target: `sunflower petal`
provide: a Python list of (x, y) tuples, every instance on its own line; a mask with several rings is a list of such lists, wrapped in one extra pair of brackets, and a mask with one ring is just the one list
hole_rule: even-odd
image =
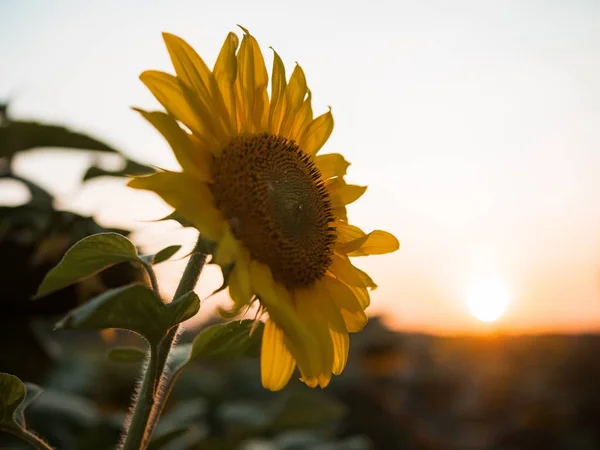
[[(219, 118), (218, 122), (228, 134), (232, 134), (230, 117), (219, 89), (213, 74), (201, 58), (190, 45), (182, 39), (174, 35), (167, 33), (162, 34), (178, 78), (193, 90), (202, 103), (215, 117)], [(220, 128), (217, 132), (221, 132)]]
[(135, 108), (133, 109), (138, 112), (160, 132), (170, 145), (176, 158), (183, 170), (192, 174), (203, 181), (210, 182), (212, 178), (208, 153), (194, 146), (189, 136), (178, 124), (171, 116), (162, 112), (149, 112)]
[[(268, 98), (266, 91), (268, 80), (268, 75), (261, 50), (255, 38), (248, 33), (247, 30), (243, 29), (245, 33), (238, 54), (238, 75), (236, 81), (236, 93), (237, 97), (243, 104), (242, 117), (238, 111), (238, 119), (242, 120), (241, 127), (237, 131), (244, 131), (253, 132), (260, 131), (266, 126), (266, 122), (265, 118), (268, 117), (268, 104), (264, 102)], [(237, 108), (241, 106), (238, 101)]]
[(309, 124), (313, 117), (312, 104), (311, 106), (312, 99), (312, 95), (310, 89), (307, 89), (307, 96), (306, 98), (298, 110), (293, 122), (289, 135), (289, 139), (297, 141), (300, 137), (308, 124)]
[(396, 237), (389, 233), (381, 230), (374, 230), (364, 237), (356, 240), (347, 244), (346, 245), (348, 256), (364, 256), (389, 253), (399, 249), (400, 244)]
[(218, 243), (214, 256), (214, 262), (215, 262), (222, 267), (233, 263), (236, 259), (236, 255), (238, 247), (237, 241), (231, 232), (229, 227), (225, 227), (220, 240)]
[(329, 325), (327, 319), (323, 314), (323, 310), (319, 306), (320, 303), (328, 303), (329, 299), (326, 295), (327, 291), (325, 291), (325, 299), (319, 290), (312, 288), (310, 289), (299, 289), (294, 294), (295, 302), (298, 315), (316, 339), (318, 344), (313, 355), (316, 373), (314, 376), (306, 376), (301, 365), (300, 368), (303, 376), (302, 380), (307, 380), (309, 384), (313, 384), (316, 377), (319, 386), (326, 387), (330, 381), (334, 363), (334, 355), (332, 338), (329, 329)]
[(290, 132), (294, 123), (297, 118), (297, 114), (305, 99), (308, 90), (305, 75), (300, 65), (297, 64), (293, 71), (286, 89), (285, 95), (286, 99), (286, 108), (282, 123), (279, 132), (283, 136), (292, 139)]
[(368, 289), (354, 286), (348, 286), (353, 292), (356, 296), (362, 308), (365, 309), (370, 305), (370, 295)]
[(159, 71), (145, 71), (140, 76), (141, 81), (144, 83), (156, 98), (173, 117), (184, 124), (195, 133), (199, 136), (205, 135), (205, 126), (196, 115), (188, 103), (181, 86), (176, 77)]
[(334, 124), (333, 117), (330, 109), (327, 113), (323, 114), (310, 122), (302, 134), (302, 136), (299, 141), (301, 147), (303, 151), (312, 156), (316, 155), (328, 139), (332, 132)]
[(272, 320), (283, 330), (288, 339), (287, 346), (297, 362), (300, 369), (310, 377), (316, 376), (315, 364), (313, 355), (318, 354), (318, 344), (309, 332), (305, 324), (301, 321), (293, 307), (289, 294), (286, 289), (276, 283), (273, 279), (269, 268), (253, 259), (250, 263), (251, 282), (256, 293)]
[(347, 361), (349, 349), (349, 337), (341, 311), (338, 309), (327, 288), (323, 283), (317, 283), (315, 287), (318, 293), (318, 307), (323, 318), (327, 321), (330, 334), (333, 345), (333, 353), (334, 357), (332, 370), (333, 374), (338, 375), (343, 371)]
[(346, 173), (347, 169), (350, 165), (341, 154), (334, 153), (315, 156), (315, 163), (320, 170), (323, 179), (328, 179), (334, 177), (343, 177)]
[(281, 59), (275, 50), (273, 50), (273, 62), (271, 86), (271, 99), (269, 115), (269, 130), (275, 134), (279, 134), (279, 130), (282, 122), (285, 111), (285, 93), (287, 84), (284, 65)]
[(137, 177), (129, 181), (128, 185), (133, 188), (153, 191), (161, 197), (167, 203), (176, 209), (182, 216), (193, 224), (204, 236), (213, 241), (219, 241), (226, 224), (220, 212), (214, 207), (211, 193), (207, 185), (200, 180), (186, 173), (164, 172), (159, 172), (148, 176)]
[(261, 376), (263, 387), (272, 391), (278, 391), (287, 385), (295, 368), (295, 362), (290, 352), (285, 344), (285, 336), (283, 332), (272, 320), (268, 320), (265, 324), (262, 340), (261, 353)]
[(369, 283), (363, 276), (364, 273), (354, 266), (352, 264), (347, 256), (334, 253), (331, 265), (328, 270), (332, 273), (340, 280), (346, 284), (365, 288), (370, 287)]
[(367, 316), (364, 311), (364, 309), (352, 288), (339, 280), (326, 275), (321, 281), (329, 293), (331, 299), (341, 314), (348, 332), (357, 332), (363, 329), (368, 320)]
[(237, 129), (236, 122), (236, 106), (234, 89), (234, 85), (237, 74), (237, 61), (235, 53), (239, 44), (239, 40), (236, 34), (230, 32), (225, 41), (217, 58), (213, 71), (217, 84), (219, 88), (225, 105), (229, 115), (231, 125), (233, 129)]
[(238, 244), (238, 246), (235, 265), (230, 275), (229, 282), (229, 289), (230, 295), (236, 305), (241, 305), (248, 304), (252, 298), (252, 289), (250, 276), (249, 255), (247, 251), (243, 246)]
[(334, 208), (348, 205), (359, 199), (365, 192), (367, 188), (366, 186), (351, 185), (346, 183), (343, 179), (338, 177), (331, 180), (326, 184), (331, 198), (332, 207)]

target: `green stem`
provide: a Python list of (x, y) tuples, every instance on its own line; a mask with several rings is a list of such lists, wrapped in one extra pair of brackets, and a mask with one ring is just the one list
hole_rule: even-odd
[[(158, 346), (152, 344), (147, 368), (144, 374), (142, 384), (139, 395), (135, 403), (130, 425), (123, 446), (123, 450), (143, 450), (147, 447), (161, 411), (171, 389), (159, 390), (161, 380), (170, 381), (174, 378), (167, 375), (166, 365), (170, 351), (177, 337), (178, 327), (173, 327)], [(194, 289), (206, 260), (206, 254), (199, 252), (203, 239), (199, 238), (185, 269), (174, 296), (175, 299)]]
[(14, 435), (15, 436), (30, 444), (33, 447), (39, 450), (54, 450), (51, 446), (34, 434), (28, 431), (21, 428), (6, 427), (0, 426), (0, 429)]
[(150, 279), (152, 289), (156, 295), (160, 297), (159, 287), (158, 284), (156, 276), (152, 266), (150, 263), (145, 262), (144, 261), (143, 266), (148, 274)]

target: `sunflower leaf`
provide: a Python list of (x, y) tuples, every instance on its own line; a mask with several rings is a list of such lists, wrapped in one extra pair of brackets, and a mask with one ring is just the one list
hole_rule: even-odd
[(128, 239), (120, 234), (112, 233), (101, 233), (86, 237), (75, 244), (68, 250), (61, 261), (47, 274), (37, 292), (36, 299), (75, 283), (80, 280), (119, 263), (128, 261), (133, 262), (142, 262), (133, 243)]
[(170, 259), (181, 247), (180, 245), (173, 245), (164, 248), (155, 254), (151, 255), (142, 256), (143, 260), (150, 264), (155, 264), (153, 265), (159, 264)]
[(0, 373), (0, 427), (26, 430), (26, 424), (24, 414), (25, 408), (39, 396), (41, 390), (38, 386), (29, 383), (25, 384), (16, 376), (5, 373)]
[(138, 348), (134, 347), (116, 347), (109, 350), (108, 355), (109, 359), (114, 362), (136, 362), (143, 361), (146, 355), (144, 351)]
[(223, 324), (214, 325), (206, 328), (199, 333), (195, 338), (192, 345), (190, 356), (190, 360), (199, 359), (216, 359), (238, 357), (255, 357), (259, 355), (261, 341), (264, 325), (262, 322), (256, 322), (252, 320), (244, 320), (240, 321), (234, 321)]
[(191, 291), (168, 304), (164, 304), (160, 298), (150, 289), (140, 284), (134, 284), (110, 290), (96, 297), (87, 303), (72, 311), (55, 325), (57, 329), (98, 330), (109, 328), (117, 328), (129, 330), (146, 338), (150, 343), (155, 345), (160, 342), (169, 329), (194, 316), (200, 308), (200, 302), (196, 294)]

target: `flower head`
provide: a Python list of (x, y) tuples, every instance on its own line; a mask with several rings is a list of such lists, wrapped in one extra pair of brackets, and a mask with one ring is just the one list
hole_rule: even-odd
[(182, 169), (181, 173), (164, 171), (131, 180), (129, 186), (155, 192), (198, 229), (203, 236), (216, 244), (213, 260), (228, 272), (227, 282), (236, 313), (256, 301), (268, 315), (262, 339), (261, 368), (263, 386), (276, 391), (287, 384), (297, 365), (303, 382), (310, 386), (327, 386), (332, 375), (341, 373), (347, 361), (350, 333), (360, 331), (367, 322), (365, 310), (369, 304), (369, 290), (377, 287), (368, 275), (351, 264), (349, 257), (388, 253), (400, 248), (396, 237), (378, 229), (368, 234), (347, 222), (346, 206), (359, 198), (367, 188), (348, 184), (344, 180), (348, 163), (339, 153), (317, 155), (334, 128), (331, 110), (314, 119), (310, 93), (302, 68), (297, 64), (288, 81), (281, 58), (274, 52), (269, 94), (269, 77), (258, 42), (245, 29), (241, 45), (233, 32), (228, 34), (212, 71), (188, 44), (176, 36), (165, 33), (164, 37), (177, 76), (155, 71), (144, 72), (140, 77), (167, 112), (140, 112), (167, 139)]

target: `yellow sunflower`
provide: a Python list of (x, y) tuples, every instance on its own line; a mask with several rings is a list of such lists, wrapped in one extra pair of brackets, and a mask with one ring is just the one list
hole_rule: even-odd
[(171, 34), (163, 34), (177, 76), (157, 71), (145, 71), (140, 77), (167, 112), (138, 111), (168, 140), (183, 172), (164, 171), (131, 180), (129, 186), (155, 192), (198, 229), (205, 238), (215, 243), (214, 261), (226, 270), (229, 292), (238, 311), (256, 301), (268, 315), (262, 339), (261, 370), (263, 386), (271, 390), (279, 390), (287, 384), (297, 365), (303, 382), (312, 387), (328, 385), (332, 374), (340, 374), (346, 364), (350, 333), (360, 331), (368, 321), (365, 311), (370, 302), (369, 290), (377, 287), (368, 275), (351, 264), (349, 257), (388, 253), (399, 248), (398, 240), (389, 233), (377, 230), (367, 234), (347, 222), (346, 205), (356, 201), (367, 188), (346, 183), (343, 178), (349, 163), (339, 154), (316, 155), (333, 131), (331, 110), (313, 119), (311, 97), (302, 68), (297, 64), (287, 82), (283, 62), (275, 51), (268, 96), (269, 77), (258, 42), (243, 27), (244, 35), (240, 45), (235, 33), (228, 33), (212, 72), (198, 54), (183, 40)]

